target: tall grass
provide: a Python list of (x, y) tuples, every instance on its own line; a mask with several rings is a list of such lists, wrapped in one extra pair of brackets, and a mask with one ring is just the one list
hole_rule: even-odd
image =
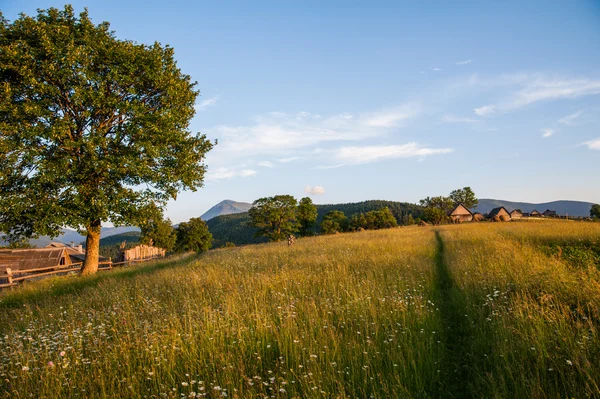
[(269, 244), (211, 251), (201, 256), (84, 278), (47, 280), (0, 295), (0, 394), (16, 398), (99, 397), (275, 397), (279, 398), (500, 397), (598, 397), (600, 280), (593, 265), (581, 266), (546, 249), (557, 239), (563, 249), (579, 239), (594, 250), (594, 237), (600, 237), (598, 224), (544, 223), (477, 224), (434, 228), (406, 228), (301, 239), (291, 248), (284, 244)]

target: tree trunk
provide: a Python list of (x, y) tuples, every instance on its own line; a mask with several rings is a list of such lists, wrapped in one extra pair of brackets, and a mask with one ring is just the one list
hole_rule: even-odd
[(88, 275), (95, 274), (98, 269), (99, 255), (100, 235), (101, 227), (101, 223), (99, 220), (92, 222), (91, 226), (88, 226), (87, 230), (86, 247), (86, 255), (85, 260), (83, 264), (82, 271), (81, 275)]

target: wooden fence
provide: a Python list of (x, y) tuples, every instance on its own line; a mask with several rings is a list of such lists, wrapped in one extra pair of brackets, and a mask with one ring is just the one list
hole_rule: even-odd
[[(82, 262), (65, 265), (59, 265), (47, 267), (31, 269), (21, 269), (13, 270), (7, 267), (4, 271), (0, 271), (0, 289), (15, 286), (24, 281), (30, 279), (36, 279), (42, 277), (48, 277), (53, 275), (68, 274), (70, 273), (77, 274), (81, 273)], [(160, 258), (156, 256), (147, 258), (113, 263), (112, 261), (104, 262), (100, 262), (98, 266), (99, 271), (111, 270), (115, 267), (120, 267), (127, 266), (131, 264), (144, 262)], [(2, 283), (3, 280), (7, 282)]]

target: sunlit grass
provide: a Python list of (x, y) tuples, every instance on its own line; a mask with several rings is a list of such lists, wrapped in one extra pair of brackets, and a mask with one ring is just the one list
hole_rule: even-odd
[(407, 228), (300, 239), (291, 248), (284, 244), (269, 244), (211, 251), (202, 256), (107, 273), (98, 277), (50, 279), (0, 295), (0, 394), (10, 397), (261, 397), (387, 398), (392, 397), (598, 397), (600, 345), (597, 333), (600, 317), (600, 280), (593, 264), (581, 267), (550, 251), (546, 247), (585, 241), (591, 249), (600, 232), (598, 223), (529, 223), (479, 224), (430, 228)]

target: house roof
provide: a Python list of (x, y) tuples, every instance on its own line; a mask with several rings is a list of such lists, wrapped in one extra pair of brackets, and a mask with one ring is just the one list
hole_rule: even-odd
[(513, 213), (523, 214), (522, 212), (516, 209), (510, 212), (511, 216)]
[(488, 215), (489, 218), (496, 216), (503, 208), (505, 212), (510, 215), (510, 214), (505, 207), (501, 206), (502, 207), (499, 207), (492, 209)]
[[(453, 210), (448, 213), (449, 216), (457, 214), (456, 212), (460, 209), (464, 209), (468, 214), (473, 215), (473, 213), (465, 206), (461, 203), (459, 203)], [(463, 212), (462, 214), (464, 214)]]
[(24, 249), (4, 250), (0, 251), (0, 269), (10, 268), (17, 270), (22, 270), (58, 266), (62, 258), (66, 256), (66, 252), (64, 248), (40, 248), (38, 249)]

